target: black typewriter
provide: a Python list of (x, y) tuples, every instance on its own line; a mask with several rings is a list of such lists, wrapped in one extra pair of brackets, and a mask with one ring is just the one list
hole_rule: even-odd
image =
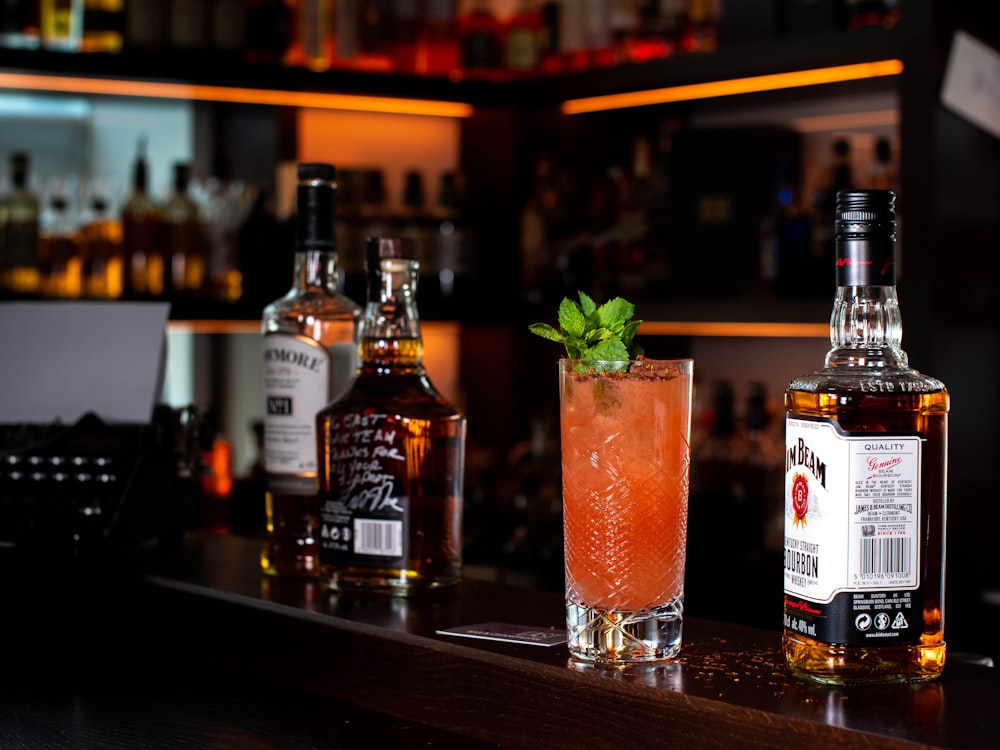
[(192, 407), (180, 409), (157, 405), (148, 424), (109, 424), (90, 412), (72, 424), (0, 424), (0, 549), (55, 560), (94, 560), (152, 544), (175, 544), (197, 519), (202, 446), (211, 438), (206, 420)]

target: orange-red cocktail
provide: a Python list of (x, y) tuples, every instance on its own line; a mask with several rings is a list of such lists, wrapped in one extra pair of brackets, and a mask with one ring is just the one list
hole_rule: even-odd
[(643, 359), (616, 365), (627, 369), (608, 372), (612, 363), (594, 364), (564, 359), (560, 360), (560, 408), (567, 615), (570, 654), (577, 661), (616, 664), (663, 661), (674, 657), (680, 650), (687, 520), (693, 361), (689, 359), (671, 360)]

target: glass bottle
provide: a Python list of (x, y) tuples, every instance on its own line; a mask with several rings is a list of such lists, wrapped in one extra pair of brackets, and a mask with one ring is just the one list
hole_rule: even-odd
[(494, 12), (491, 0), (471, 0), (467, 7), (463, 8), (457, 19), (457, 32), (459, 40), (460, 64), (467, 76), (470, 72), (491, 73), (501, 68), (502, 27)]
[(857, 190), (838, 193), (835, 242), (837, 287), (831, 319), (831, 346), (822, 368), (792, 381), (785, 392), (786, 419), (783, 650), (792, 674), (829, 684), (928, 681), (939, 676), (945, 664), (944, 615), (944, 581), (949, 393), (943, 383), (912, 368), (901, 346), (902, 324), (895, 283), (894, 193), (884, 190)]
[(84, 293), (90, 299), (117, 299), (123, 295), (123, 274), (124, 262), (122, 246), (122, 230), (121, 223), (110, 215), (108, 208), (108, 200), (104, 195), (98, 194), (91, 197), (90, 210), (84, 221), (80, 230), (81, 244), (85, 261), (84, 276)]
[(294, 28), (292, 38), (286, 54), (286, 60), (289, 65), (296, 67), (305, 67), (317, 71), (327, 70), (331, 65), (334, 54), (334, 0), (297, 0), (292, 7), (294, 18)]
[(261, 556), (262, 571), (267, 575), (311, 577), (319, 573), (316, 424), (316, 414), (346, 389), (356, 375), (358, 359), (356, 333), (361, 308), (340, 291), (337, 279), (337, 250), (334, 225), (337, 173), (331, 164), (299, 164), (295, 223), (293, 286), (285, 295), (264, 308), (262, 319), (265, 408), (264, 427), (264, 460), (267, 486), (266, 503), (267, 540)]
[(0, 47), (18, 49), (38, 49), (40, 42), (40, 29), (39, 4), (37, 0), (0, 0)]
[(199, 206), (189, 193), (191, 166), (186, 163), (175, 163), (174, 168), (172, 191), (162, 209), (166, 261), (167, 290), (172, 294), (193, 297), (199, 296), (205, 291), (206, 277), (206, 242), (204, 218)]
[(318, 447), (321, 460), (319, 479), (321, 532), (320, 551), (323, 575), (333, 590), (370, 589), (404, 595), (456, 584), (461, 573), (464, 466), (466, 420), (431, 384), (423, 364), (423, 344), (416, 302), (418, 267), (412, 242), (405, 239), (372, 237), (367, 242), (368, 300), (359, 332), (360, 367), (355, 381), (344, 395), (319, 412), (317, 419)]
[(0, 290), (15, 296), (34, 296), (40, 291), (41, 275), (39, 260), (39, 242), (40, 202), (38, 196), (28, 184), (30, 158), (25, 152), (14, 152), (9, 158), (11, 188), (0, 202)]
[(44, 297), (69, 299), (81, 297), (83, 288), (83, 261), (78, 234), (78, 223), (71, 208), (66, 187), (59, 183), (54, 188), (40, 217), (39, 242), (40, 263), (42, 270), (41, 290)]
[(83, 0), (83, 23), (79, 50), (85, 53), (119, 53), (123, 46), (123, 29), (125, 17), (124, 0)]
[(149, 192), (149, 170), (145, 152), (146, 143), (144, 137), (139, 142), (133, 165), (131, 189), (121, 209), (122, 237), (125, 268), (124, 279), (126, 297), (133, 298), (158, 298), (164, 294), (164, 246), (163, 215), (161, 207)]
[(83, 0), (41, 0), (40, 10), (41, 28), (41, 44), (44, 49), (63, 52), (78, 52), (81, 43), (83, 23)]

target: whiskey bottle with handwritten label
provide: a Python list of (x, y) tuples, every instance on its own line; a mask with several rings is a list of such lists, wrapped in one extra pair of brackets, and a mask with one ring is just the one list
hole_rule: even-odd
[(265, 400), (264, 432), (265, 498), (267, 537), (260, 561), (265, 575), (312, 577), (319, 575), (316, 427), (316, 414), (342, 393), (356, 375), (358, 360), (356, 334), (361, 308), (339, 289), (334, 222), (336, 191), (336, 169), (330, 164), (299, 164), (298, 171), (293, 283), (287, 294), (265, 307), (262, 317), (263, 353), (263, 380)]
[(333, 590), (368, 589), (403, 595), (457, 584), (461, 573), (463, 500), (466, 418), (434, 388), (423, 365), (423, 343), (416, 302), (419, 262), (415, 260), (416, 245), (409, 239), (372, 237), (367, 243), (368, 300), (359, 330), (360, 367), (348, 392), (321, 411), (317, 417), (321, 572)]
[(785, 394), (786, 417), (783, 651), (789, 668), (796, 675), (826, 684), (927, 681), (939, 677), (945, 664), (944, 594), (949, 392), (943, 383), (910, 367), (901, 345), (902, 324), (896, 289), (894, 194), (887, 190), (849, 190), (837, 194), (835, 236), (837, 289), (831, 319), (831, 345), (823, 367), (790, 383)]

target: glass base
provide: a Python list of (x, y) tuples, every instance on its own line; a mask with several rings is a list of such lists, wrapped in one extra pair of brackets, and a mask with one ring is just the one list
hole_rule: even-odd
[(680, 653), (682, 637), (683, 608), (681, 599), (677, 599), (665, 605), (636, 611), (613, 611), (581, 605), (571, 601), (566, 602), (568, 645), (571, 658), (577, 661), (612, 666), (624, 666), (632, 664), (647, 664), (670, 661)]

